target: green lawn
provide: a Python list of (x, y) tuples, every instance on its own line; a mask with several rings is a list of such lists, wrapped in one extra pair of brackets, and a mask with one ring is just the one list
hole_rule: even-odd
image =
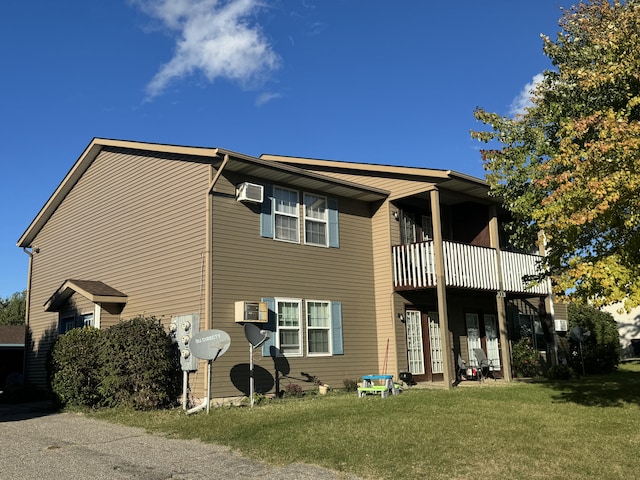
[(384, 399), (372, 396), (361, 399), (354, 393), (271, 401), (252, 408), (224, 407), (188, 416), (181, 410), (153, 412), (98, 411), (92, 415), (180, 438), (198, 438), (204, 441), (227, 445), (247, 455), (277, 463), (301, 462), (315, 464), (368, 478), (492, 479), (600, 479), (637, 478), (640, 472), (640, 363), (624, 364), (615, 375), (591, 376), (571, 382), (514, 383), (502, 386), (482, 385), (475, 388), (459, 387), (450, 391), (434, 389), (407, 389), (402, 394)]

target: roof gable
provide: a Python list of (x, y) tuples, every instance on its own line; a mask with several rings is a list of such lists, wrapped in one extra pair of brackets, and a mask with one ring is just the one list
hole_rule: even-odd
[(114, 288), (100, 281), (84, 280), (66, 280), (47, 301), (45, 304), (45, 311), (58, 311), (73, 294), (77, 293), (94, 303), (126, 304), (128, 296)]
[(66, 197), (103, 149), (119, 149), (143, 151), (152, 154), (171, 154), (183, 157), (185, 161), (200, 161), (218, 167), (225, 157), (229, 160), (225, 168), (231, 171), (242, 173), (272, 181), (291, 184), (299, 187), (324, 191), (329, 195), (342, 196), (370, 202), (381, 200), (387, 197), (390, 192), (372, 187), (338, 179), (298, 167), (245, 155), (219, 148), (194, 147), (94, 138), (81, 155), (17, 242), (18, 247), (30, 248), (34, 239)]

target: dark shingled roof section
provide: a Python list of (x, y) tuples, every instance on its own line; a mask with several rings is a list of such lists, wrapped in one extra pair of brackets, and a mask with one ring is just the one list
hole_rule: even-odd
[(25, 342), (25, 325), (4, 325), (0, 327), (0, 345), (18, 345), (23, 346)]
[(119, 291), (100, 281), (82, 280), (77, 280), (71, 279), (67, 281), (72, 283), (78, 287), (84, 290), (93, 295), (100, 296), (117, 296), (126, 297), (127, 295)]

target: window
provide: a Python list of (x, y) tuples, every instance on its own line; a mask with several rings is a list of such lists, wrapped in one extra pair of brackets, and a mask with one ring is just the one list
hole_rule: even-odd
[[(260, 234), (263, 237), (295, 243), (300, 243), (300, 212), (299, 195), (297, 191), (271, 185), (264, 184), (265, 199), (260, 208)], [(310, 245), (336, 248), (340, 248), (339, 235), (339, 216), (337, 199), (313, 194), (303, 193), (304, 243)]]
[(59, 334), (67, 333), (66, 332), (75, 328), (80, 328), (86, 326), (94, 327), (94, 312), (82, 314), (68, 313), (60, 314), (59, 323)]
[[(272, 332), (271, 338), (262, 344), (262, 355), (267, 356), (280, 355), (301, 356), (305, 354), (310, 357), (317, 356), (343, 355), (342, 320), (342, 302), (307, 300), (287, 298), (261, 298), (268, 306), (268, 322), (264, 329)], [(303, 312), (307, 321), (301, 321)]]
[(326, 355), (331, 354), (330, 334), (331, 326), (331, 317), (330, 302), (324, 301), (306, 301), (307, 319), (307, 351), (309, 355)]
[(327, 246), (327, 201), (325, 197), (305, 193), (304, 198), (305, 239), (305, 243), (314, 245)]
[(274, 187), (274, 194), (275, 230), (275, 239), (293, 242), (299, 242), (299, 213), (298, 192), (293, 190), (286, 189), (279, 187)]
[(289, 299), (277, 299), (276, 303), (277, 309), (277, 319), (278, 341), (277, 346), (283, 354), (296, 355), (302, 354), (301, 341), (301, 331), (302, 327), (301, 318), (301, 301)]

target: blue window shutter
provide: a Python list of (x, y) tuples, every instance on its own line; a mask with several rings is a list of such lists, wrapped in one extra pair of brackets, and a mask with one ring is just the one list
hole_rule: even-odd
[(268, 310), (268, 321), (263, 330), (267, 330), (271, 332), (271, 337), (262, 344), (262, 356), (271, 356), (271, 346), (275, 347), (276, 343), (277, 327), (276, 321), (275, 302), (275, 298), (262, 298), (261, 301), (266, 302)]
[(260, 221), (261, 227), (261, 237), (274, 238), (273, 206), (273, 186), (269, 184), (264, 184), (264, 198), (261, 207)]
[(332, 333), (332, 354), (336, 355), (340, 355), (344, 354), (343, 343), (342, 313), (342, 306), (341, 302), (331, 302), (331, 311)]
[(329, 247), (338, 248), (339, 246), (339, 237), (338, 214), (338, 203), (337, 199), (333, 198), (327, 198), (328, 214), (328, 219), (329, 241)]

